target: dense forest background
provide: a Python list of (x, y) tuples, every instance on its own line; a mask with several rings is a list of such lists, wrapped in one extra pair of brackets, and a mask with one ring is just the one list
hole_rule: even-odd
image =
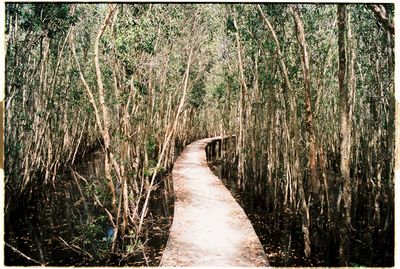
[(274, 265), (290, 265), (292, 249), (298, 247), (304, 265), (345, 265), (392, 266), (394, 262), (394, 146), (395, 140), (394, 55), (394, 4), (149, 4), (88, 4), (6, 3), (6, 20), (5, 179), (5, 260), (8, 265), (44, 264), (157, 265), (149, 238), (160, 229), (166, 231), (171, 218), (171, 184), (168, 174), (183, 147), (196, 139), (217, 135), (236, 135), (235, 141), (223, 155), (224, 175), (252, 211), (270, 222), (262, 228), (278, 235), (284, 230), (290, 231), (277, 239), (275, 253), (266, 253), (273, 260), (274, 254), (286, 258)]

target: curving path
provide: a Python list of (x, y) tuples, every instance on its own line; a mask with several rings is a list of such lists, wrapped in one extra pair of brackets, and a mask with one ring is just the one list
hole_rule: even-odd
[(186, 147), (176, 162), (172, 171), (175, 197), (174, 217), (169, 239), (161, 261), (161, 266), (269, 266), (268, 262), (262, 246), (246, 214), (223, 184), (219, 178), (214, 175), (208, 167), (205, 150), (206, 145), (215, 140), (221, 139), (221, 137), (215, 137), (196, 141)]

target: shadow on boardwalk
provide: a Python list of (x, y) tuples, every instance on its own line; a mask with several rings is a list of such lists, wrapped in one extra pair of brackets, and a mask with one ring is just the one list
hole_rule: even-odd
[(221, 139), (221, 136), (197, 141), (187, 146), (176, 162), (172, 173), (174, 185), (175, 197), (174, 218), (168, 242), (161, 261), (161, 266), (268, 266), (268, 261), (258, 238), (246, 214), (223, 184), (219, 178), (214, 175), (208, 167), (205, 150), (206, 145), (215, 140)]

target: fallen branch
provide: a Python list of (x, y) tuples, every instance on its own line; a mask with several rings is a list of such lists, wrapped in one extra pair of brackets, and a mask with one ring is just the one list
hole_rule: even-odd
[(86, 251), (73, 244), (71, 245), (70, 245), (63, 239), (64, 238), (58, 237), (60, 241), (73, 251), (80, 254), (82, 253), (88, 256), (89, 258), (94, 259), (92, 255)]
[(15, 252), (28, 260), (41, 265), (41, 266), (45, 266), (45, 264), (34, 259), (28, 256), (11, 245), (5, 242), (4, 244), (10, 248)]

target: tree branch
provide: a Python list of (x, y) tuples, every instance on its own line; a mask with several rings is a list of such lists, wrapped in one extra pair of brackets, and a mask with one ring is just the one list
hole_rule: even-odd
[(11, 245), (5, 242), (3, 243), (10, 248), (15, 252), (28, 260), (33, 262), (42, 266), (44, 266), (46, 265), (28, 256), (17, 249)]
[(381, 22), (386, 29), (387, 30), (393, 35), (394, 35), (395, 31), (395, 27), (393, 23), (390, 22), (387, 16), (387, 13), (383, 5), (380, 5), (372, 4), (367, 6), (373, 11), (377, 18), (379, 22)]

